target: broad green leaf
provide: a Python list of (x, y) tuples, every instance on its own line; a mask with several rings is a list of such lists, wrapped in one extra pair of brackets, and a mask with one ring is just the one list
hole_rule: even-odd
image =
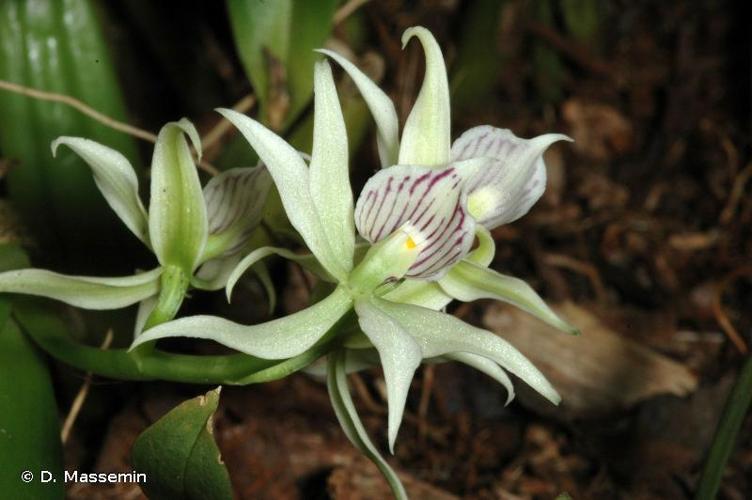
[(426, 70), (422, 86), (416, 101), (408, 117), (403, 130), (399, 154), (399, 165), (408, 165), (443, 166), (448, 162), (451, 140), (450, 100), (446, 68), (440, 47), (430, 31), (419, 26), (407, 29), (402, 36), (403, 49), (413, 36), (417, 37), (424, 49)]
[(327, 384), (330, 400), (338, 420), (343, 430), (350, 441), (377, 466), (387, 481), (394, 495), (397, 500), (407, 500), (407, 494), (396, 473), (383, 458), (371, 441), (358, 415), (347, 385), (345, 361), (345, 351), (339, 351), (328, 355)]
[(265, 359), (284, 359), (300, 355), (313, 346), (352, 308), (352, 302), (349, 293), (342, 288), (337, 288), (325, 299), (303, 310), (285, 317), (252, 326), (238, 324), (222, 318), (211, 316), (191, 316), (168, 322), (146, 331), (136, 339), (131, 348), (132, 349), (145, 342), (172, 337), (184, 337), (209, 339), (241, 352)]
[(331, 31), (332, 17), (338, 4), (337, 0), (317, 0), (305, 1), (283, 0), (268, 1), (262, 0), (228, 0), (227, 4), (234, 36), (239, 55), (260, 102), (262, 122), (277, 130), (293, 121), (309, 100), (312, 93), (312, 68), (317, 56), (312, 50), (321, 47)]
[(458, 352), (466, 352), (487, 358), (497, 363), (503, 368), (514, 374), (551, 402), (558, 404), (561, 398), (541, 372), (521, 353), (510, 344), (491, 332), (472, 326), (451, 315), (408, 304), (401, 304), (380, 300), (379, 307), (402, 325), (420, 345), (424, 357), (430, 358)]
[(54, 157), (58, 148), (61, 144), (69, 147), (91, 167), (97, 186), (111, 207), (124, 223), (140, 240), (149, 245), (147, 213), (139, 197), (138, 178), (132, 166), (126, 157), (113, 149), (88, 139), (73, 137), (58, 137), (52, 144), (52, 153)]
[(327, 61), (323, 61), (316, 64), (314, 72), (314, 119), (313, 146), (309, 168), (310, 176), (310, 192), (322, 222), (324, 234), (335, 256), (340, 260), (346, 271), (352, 270), (355, 239), (355, 232), (353, 214), (353, 197), (349, 177), (348, 147), (347, 132), (331, 69)]
[(191, 276), (203, 252), (208, 234), (208, 227), (206, 206), (196, 168), (185, 135), (189, 137), (200, 158), (201, 152), (200, 140), (194, 126), (186, 118), (176, 122), (169, 123), (161, 129), (154, 150), (151, 171), (151, 191), (149, 211), (149, 234), (154, 252), (163, 266), (173, 265), (181, 268), (187, 276)]
[(398, 431), (400, 426), (409, 389), (415, 371), (421, 363), (422, 357), (421, 349), (399, 322), (389, 316), (380, 309), (376, 298), (357, 301), (355, 306), (360, 326), (379, 353), (380, 358), (386, 384), (388, 404), (388, 439), (390, 451), (393, 452)]
[[(83, 161), (73, 155), (64, 155), (55, 161), (49, 153), (49, 143), (62, 134), (86, 137), (118, 150), (132, 161), (137, 161), (137, 152), (134, 140), (95, 121), (63, 103), (46, 102), (0, 90), (0, 147), (4, 157), (11, 160), (15, 166), (8, 174), (8, 187), (10, 198), (44, 247), (56, 246), (55, 257), (67, 265), (88, 268), (102, 265), (101, 259), (92, 260), (86, 255), (121, 247), (132, 238), (108, 208), (96, 186), (90, 170)], [(7, 0), (0, 3), (0, 79), (46, 91), (65, 94), (81, 100), (98, 111), (118, 120), (128, 120), (110, 55), (90, 0)]]
[(217, 409), (219, 398), (220, 388), (183, 403), (169, 412), (141, 434), (134, 444), (132, 452), (132, 461), (135, 469), (146, 474), (148, 481), (140, 485), (151, 499), (198, 500), (231, 500), (233, 496), (229, 476), (213, 437), (213, 416)]
[(461, 21), (461, 29), (457, 41), (457, 55), (452, 66), (451, 91), (452, 102), (456, 109), (477, 108), (488, 104), (494, 97), (493, 93), (498, 77), (506, 62), (498, 47), (499, 33), (501, 29), (501, 12), (508, 0), (476, 0), (467, 6)]
[(515, 277), (507, 276), (464, 260), (452, 268), (446, 276), (439, 281), (441, 288), (452, 297), (465, 302), (486, 298), (504, 301), (522, 309), (550, 325), (565, 332), (572, 334), (579, 334), (577, 328), (563, 321), (556, 313), (551, 310), (534, 290), (524, 281)]
[[(24, 500), (62, 499), (64, 494), (62, 448), (60, 438), (59, 418), (52, 385), (45, 361), (30, 341), (21, 332), (14, 320), (8, 318), (9, 304), (3, 299), (0, 303), (0, 400), (0, 486), (4, 498)], [(57, 481), (41, 483), (40, 471), (49, 471)], [(32, 474), (30, 482), (24, 482), (21, 475), (25, 470)]]
[(70, 276), (40, 269), (21, 269), (0, 273), (0, 292), (15, 293), (45, 297), (61, 301), (74, 306), (87, 309), (102, 310), (119, 309), (141, 301), (158, 293), (161, 268), (127, 277), (100, 277)]

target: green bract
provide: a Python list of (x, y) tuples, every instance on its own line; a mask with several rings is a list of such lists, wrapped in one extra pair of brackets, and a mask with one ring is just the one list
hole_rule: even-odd
[[(377, 351), (383, 367), (389, 405), (388, 424), (389, 447), (393, 449), (413, 374), (423, 359), (436, 360), (454, 359), (475, 367), (500, 381), (512, 395), (511, 383), (501, 367), (513, 373), (555, 404), (560, 396), (537, 369), (511, 345), (490, 332), (469, 325), (440, 311), (451, 299), (470, 300), (486, 297), (509, 301), (566, 332), (575, 330), (555, 315), (526, 283), (487, 269), (495, 249), (488, 230), (523, 216), (541, 195), (546, 183), (542, 153), (551, 143), (567, 137), (553, 133), (530, 140), (518, 139), (510, 131), (486, 126), (470, 129), (452, 144), (450, 140), (449, 96), (443, 57), (434, 37), (421, 26), (406, 30), (403, 42), (416, 35), (426, 50), (426, 77), (399, 143), (397, 117), (393, 104), (379, 88), (343, 57), (329, 51), (321, 51), (339, 62), (355, 81), (376, 119), (382, 170), (367, 182), (354, 207), (347, 167), (348, 152), (345, 128), (329, 64), (318, 62), (314, 72), (315, 116), (312, 156), (308, 165), (303, 157), (284, 140), (251, 118), (230, 110), (220, 110), (241, 132), (265, 163), (276, 184), (291, 223), (297, 229), (321, 267), (308, 266), (336, 286), (329, 296), (299, 313), (251, 327), (210, 316), (187, 317), (159, 325), (137, 338), (133, 346), (163, 338), (180, 336), (210, 339), (250, 355), (267, 359), (284, 359), (300, 356), (334, 335), (343, 337), (329, 356), (329, 385), (333, 406), (350, 439), (375, 461), (388, 478), (397, 497), (405, 497), (398, 480), (367, 438), (347, 392), (344, 374), (349, 366), (363, 366), (363, 351)], [(228, 282), (228, 292), (239, 274), (267, 254), (291, 255), (282, 249), (265, 248), (257, 250), (241, 261)], [(355, 229), (371, 245), (363, 259), (356, 259)], [(337, 327), (354, 309), (359, 327), (354, 331)], [(470, 252), (476, 235), (481, 245)]]
[(60, 137), (52, 143), (52, 151), (55, 155), (61, 145), (70, 148), (91, 167), (96, 184), (109, 205), (133, 234), (155, 253), (160, 266), (152, 270), (125, 277), (98, 277), (68, 276), (41, 269), (24, 269), (0, 273), (0, 291), (48, 297), (87, 309), (116, 309), (139, 303), (136, 325), (136, 335), (145, 326), (152, 326), (173, 318), (190, 285), (206, 289), (219, 289), (225, 286), (230, 271), (237, 263), (243, 250), (247, 250), (250, 235), (261, 219), (263, 206), (272, 181), (264, 166), (229, 170), (215, 177), (202, 189), (186, 136), (190, 139), (199, 157), (201, 153), (200, 141), (195, 127), (186, 119), (166, 124), (160, 132), (154, 148), (151, 171), (151, 194), (148, 214), (141, 201), (137, 177), (129, 161), (119, 152), (88, 139), (73, 137)]

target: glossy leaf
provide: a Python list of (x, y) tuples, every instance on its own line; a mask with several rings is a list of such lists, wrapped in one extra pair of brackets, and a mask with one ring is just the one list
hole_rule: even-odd
[(312, 68), (317, 56), (312, 50), (323, 45), (331, 30), (333, 14), (338, 4), (337, 0), (314, 0), (310, 1), (276, 0), (272, 2), (261, 0), (228, 0), (227, 4), (234, 36), (242, 63), (260, 101), (262, 121), (278, 130), (295, 119), (312, 95)]
[[(132, 161), (138, 159), (135, 144), (132, 138), (106, 127), (64, 104), (45, 102), (3, 91), (0, 95), (0, 107), (3, 117), (0, 123), (0, 150), (17, 165), (9, 172), (8, 183), (10, 198), (43, 245), (58, 245), (57, 256), (69, 266), (72, 262), (79, 267), (92, 267), (92, 261), (86, 257), (86, 252), (121, 247), (130, 237), (106, 204), (96, 187), (90, 169), (78, 158), (68, 153), (54, 160), (49, 152), (49, 143), (62, 134), (86, 137), (116, 149)], [(100, 112), (119, 120), (126, 120), (125, 110), (112, 63), (99, 23), (89, 0), (10, 0), (0, 2), (0, 78), (45, 91), (62, 93), (80, 99)], [(87, 224), (79, 223), (84, 217)]]
[[(3, 498), (47, 500), (63, 498), (64, 493), (62, 453), (59, 420), (52, 384), (45, 361), (30, 340), (24, 336), (13, 319), (7, 318), (11, 306), (3, 299), (0, 304), (0, 394), (0, 451), (0, 482)], [(40, 483), (40, 471), (49, 471), (58, 482)], [(33, 476), (30, 482), (23, 482), (21, 473), (29, 471)]]
[(172, 410), (141, 434), (133, 446), (132, 459), (135, 469), (146, 474), (149, 480), (141, 484), (148, 496), (154, 498), (193, 500), (228, 500), (233, 498), (229, 476), (213, 437), (213, 426), (212, 417), (217, 410), (220, 388), (185, 402)]

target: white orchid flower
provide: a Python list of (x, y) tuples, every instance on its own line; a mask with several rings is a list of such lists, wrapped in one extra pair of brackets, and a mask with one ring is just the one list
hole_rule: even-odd
[[(210, 339), (241, 352), (264, 359), (293, 358), (338, 334), (347, 335), (330, 357), (328, 381), (333, 404), (349, 438), (378, 464), (399, 496), (405, 496), (397, 479), (368, 439), (353, 408), (343, 376), (350, 358), (356, 359), (364, 340), (341, 326), (353, 309), (368, 348), (376, 348), (383, 366), (389, 404), (388, 443), (393, 450), (412, 376), (423, 359), (452, 358), (470, 364), (499, 380), (512, 395), (511, 381), (501, 367), (513, 373), (555, 404), (561, 399), (545, 377), (515, 348), (496, 335), (439, 311), (449, 294), (473, 299), (484, 296), (499, 298), (518, 305), (550, 323), (571, 331), (524, 282), (486, 270), (494, 251), (487, 229), (479, 229), (480, 246), (470, 253), (476, 228), (511, 221), (525, 213), (544, 190), (545, 168), (540, 156), (547, 145), (564, 136), (552, 135), (527, 142), (491, 128), (473, 129), (456, 142), (453, 154), (449, 144), (449, 104), (443, 60), (432, 36), (420, 27), (406, 31), (407, 38), (416, 34), (428, 48), (427, 79), (408, 121), (401, 145), (396, 144), (397, 123), (393, 105), (377, 87), (340, 56), (327, 52), (344, 66), (360, 87), (377, 120), (382, 163), (389, 165), (396, 150), (403, 164), (385, 169), (369, 180), (354, 207), (348, 172), (348, 149), (346, 131), (330, 67), (325, 61), (316, 64), (314, 78), (315, 108), (313, 150), (309, 165), (291, 145), (256, 121), (232, 110), (219, 111), (242, 132), (270, 171), (290, 220), (320, 265), (319, 274), (336, 285), (330, 295), (305, 310), (266, 323), (248, 326), (211, 316), (197, 316), (175, 320), (146, 331), (132, 346), (170, 336)], [(304, 258), (281, 248), (260, 248), (244, 258), (228, 281), (228, 296), (238, 275), (262, 258), (273, 253), (299, 260)], [(363, 259), (356, 259), (355, 228), (371, 245)], [(491, 286), (477, 281), (493, 279)]]
[(148, 213), (140, 200), (137, 176), (129, 161), (120, 153), (106, 146), (87, 139), (75, 137), (60, 137), (52, 143), (53, 156), (61, 145), (69, 147), (90, 166), (97, 186), (110, 206), (124, 223), (156, 256), (159, 266), (152, 270), (125, 277), (101, 277), (69, 276), (42, 269), (23, 269), (0, 273), (0, 291), (47, 297), (87, 309), (101, 310), (116, 309), (139, 303), (135, 330), (137, 335), (145, 324), (151, 325), (174, 318), (189, 285), (206, 289), (224, 288), (230, 270), (236, 265), (253, 229), (259, 224), (266, 196), (271, 186), (271, 178), (264, 166), (232, 169), (217, 175), (202, 189), (186, 135), (200, 158), (201, 146), (197, 130), (187, 119), (166, 124), (159, 133), (152, 158), (150, 207)]

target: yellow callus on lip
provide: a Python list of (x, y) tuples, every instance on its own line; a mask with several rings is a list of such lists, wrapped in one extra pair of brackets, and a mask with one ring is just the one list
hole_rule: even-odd
[(415, 241), (414, 241), (411, 236), (410, 238), (409, 235), (405, 243), (406, 248), (411, 250), (417, 247), (417, 245)]

